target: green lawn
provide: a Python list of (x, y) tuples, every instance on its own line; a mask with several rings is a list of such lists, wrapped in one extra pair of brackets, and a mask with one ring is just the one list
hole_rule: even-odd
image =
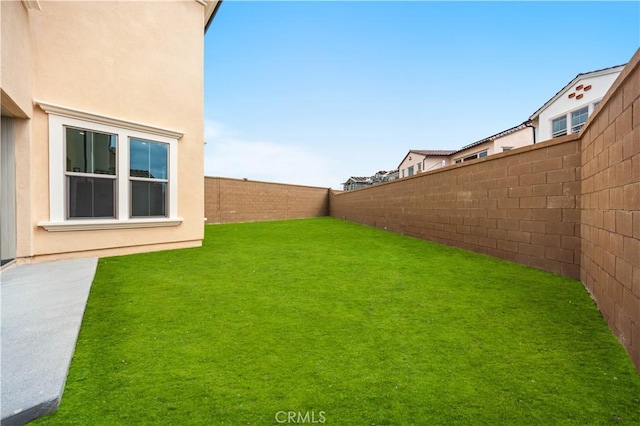
[(135, 424), (270, 425), (287, 419), (286, 411), (301, 412), (293, 420), (339, 425), (576, 424), (640, 424), (640, 377), (620, 344), (615, 339), (580, 282), (481, 255), (330, 218), (208, 226), (203, 248), (105, 258), (100, 261), (59, 412), (40, 420), (45, 424)]

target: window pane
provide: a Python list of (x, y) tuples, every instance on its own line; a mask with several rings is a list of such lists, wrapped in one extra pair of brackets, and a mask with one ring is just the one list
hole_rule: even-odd
[(567, 120), (566, 116), (563, 116), (552, 121), (552, 136), (556, 137), (557, 136), (561, 136), (566, 134), (567, 126)]
[(478, 154), (475, 154), (468, 156), (464, 158), (463, 157), (463, 161), (467, 161), (471, 160), (476, 159), (478, 158)]
[(135, 181), (131, 181), (131, 193), (132, 217), (166, 216), (166, 182)]
[(572, 132), (575, 132), (581, 129), (582, 125), (587, 121), (588, 115), (588, 107), (584, 107), (571, 113), (571, 118)]
[(150, 167), (151, 177), (159, 179), (167, 179), (167, 161), (168, 145), (163, 143), (150, 143)]
[(487, 157), (488, 151), (483, 151), (479, 153), (478, 156), (478, 157), (482, 158), (483, 157)]
[(116, 154), (115, 135), (110, 135), (90, 132), (93, 140), (93, 168), (92, 172), (96, 174), (104, 174), (115, 175), (116, 167), (116, 160), (115, 156)]
[(67, 128), (66, 131), (66, 171), (86, 173), (89, 170), (91, 161), (90, 155), (91, 155), (88, 149), (88, 144), (86, 140), (86, 132), (75, 129)]
[(168, 148), (167, 144), (162, 143), (145, 141), (136, 139), (130, 139), (130, 177), (139, 177), (161, 179), (167, 179), (168, 157)]
[(116, 175), (116, 136), (112, 135), (71, 128), (66, 128), (66, 170), (70, 172), (103, 174)]
[(114, 200), (115, 188), (115, 179), (93, 178), (73, 176), (67, 176), (68, 194), (68, 218), (111, 218), (115, 217), (115, 204)]
[(135, 177), (143, 177), (147, 178), (151, 177), (149, 169), (149, 142), (134, 139), (130, 139), (130, 176)]

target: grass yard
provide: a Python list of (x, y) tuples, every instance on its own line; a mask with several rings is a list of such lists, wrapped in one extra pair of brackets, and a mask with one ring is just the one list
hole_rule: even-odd
[(39, 420), (44, 424), (137, 424), (268, 425), (289, 422), (288, 411), (295, 412), (293, 420), (338, 425), (560, 424), (640, 424), (640, 377), (580, 282), (473, 253), (330, 218), (207, 226), (204, 248), (161, 252), (100, 259), (59, 412)]

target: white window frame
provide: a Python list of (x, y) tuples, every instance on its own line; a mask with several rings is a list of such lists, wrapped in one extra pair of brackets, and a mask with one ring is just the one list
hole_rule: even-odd
[[(571, 111), (568, 115), (568, 119), (570, 120), (571, 126), (571, 133), (576, 133), (580, 131), (584, 125), (588, 120), (590, 113), (589, 105), (585, 105), (581, 107)], [(585, 121), (579, 124), (575, 125), (573, 123), (574, 114), (583, 109), (586, 109), (586, 116)]]
[(488, 156), (488, 150), (486, 149), (474, 153), (472, 154), (461, 157), (454, 159), (455, 164), (457, 164), (468, 161), (474, 160), (480, 158), (484, 158)]
[[(37, 225), (49, 231), (69, 231), (174, 226), (182, 223), (183, 219), (178, 216), (178, 140), (182, 138), (183, 133), (147, 125), (94, 114), (44, 102), (36, 102), (49, 116), (49, 221), (38, 221)], [(116, 135), (117, 143), (116, 214), (115, 218), (66, 219), (67, 193), (65, 179), (65, 127), (74, 127)], [(129, 144), (130, 137), (169, 144), (169, 174), (167, 217), (132, 218), (130, 213)]]

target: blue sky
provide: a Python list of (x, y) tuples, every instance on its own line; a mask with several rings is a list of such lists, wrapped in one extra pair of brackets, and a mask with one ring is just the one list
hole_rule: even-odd
[(205, 174), (336, 188), (350, 176), (369, 176), (380, 170), (395, 169), (409, 149), (456, 149), (521, 123), (579, 73), (626, 63), (640, 46), (640, 2), (431, 2), (251, 1), (225, 0), (205, 37)]

